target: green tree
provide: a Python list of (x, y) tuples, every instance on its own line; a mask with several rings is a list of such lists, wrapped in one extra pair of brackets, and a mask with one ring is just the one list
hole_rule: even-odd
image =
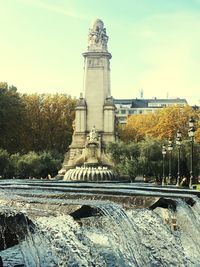
[(147, 177), (151, 177), (158, 178), (162, 177), (162, 153), (161, 155), (162, 144), (160, 141), (153, 139), (146, 139), (146, 140), (139, 143), (140, 155), (139, 159), (140, 163), (140, 173), (147, 176)]
[(114, 168), (117, 173), (122, 176), (127, 175), (133, 180), (135, 179), (135, 178), (139, 173), (140, 168), (139, 163), (139, 147), (137, 143), (129, 143), (129, 144), (122, 142), (118, 142), (120, 143), (113, 143), (109, 144), (108, 148), (108, 152), (110, 153), (114, 163)]
[(24, 178), (28, 179), (30, 177), (42, 178), (46, 178), (50, 174), (53, 178), (57, 173), (60, 168), (61, 168), (61, 164), (63, 160), (63, 155), (56, 151), (40, 152), (41, 153), (32, 152), (22, 155), (18, 153), (9, 155), (7, 151), (0, 149), (0, 176), (5, 179), (6, 178), (10, 178), (8, 179), (15, 178), (24, 179)]
[(7, 83), (0, 83), (0, 148), (6, 149), (9, 152), (13, 153), (19, 151), (21, 148), (21, 144), (22, 140), (21, 136), (24, 120), (24, 106), (21, 99), (19, 93), (18, 95), (16, 87), (12, 86), (9, 87)]
[(51, 177), (54, 177), (58, 172), (58, 171), (61, 167), (63, 160), (63, 155), (60, 154), (56, 152), (52, 152), (48, 151), (49, 152), (43, 152), (39, 154), (40, 156), (41, 169), (39, 174), (38, 174), (39, 176), (45, 178), (49, 176), (47, 175), (51, 175)]
[[(115, 171), (120, 175), (127, 175), (133, 179), (137, 176), (141, 175), (145, 175), (148, 177), (159, 179), (163, 176), (162, 162), (162, 146), (164, 142), (167, 148), (168, 143), (165, 139), (165, 142), (154, 139), (147, 139), (136, 143), (132, 142), (128, 143), (121, 142), (117, 143), (113, 143), (109, 145), (108, 150), (113, 160), (114, 164)], [(181, 149), (180, 168), (181, 166), (181, 176), (185, 176), (189, 178), (190, 174), (191, 145), (190, 141), (186, 140), (182, 142)], [(178, 148), (174, 142), (173, 147), (171, 162), (171, 173), (175, 180), (177, 176), (178, 160)], [(200, 173), (200, 144), (196, 142), (194, 145), (194, 176), (197, 177)], [(165, 161), (165, 173), (168, 177), (169, 169), (169, 154), (167, 150)]]
[(22, 156), (18, 153), (14, 153), (16, 154), (11, 154), (10, 157), (10, 166), (8, 176), (8, 178), (20, 178), (21, 174), (20, 175), (20, 171), (18, 167), (18, 163), (21, 157)]
[(40, 156), (36, 153), (32, 151), (26, 154), (21, 156), (17, 164), (17, 168), (19, 171), (19, 178), (25, 178), (34, 177), (38, 177), (38, 173), (39, 175), (42, 169), (42, 165), (40, 160)]
[(7, 178), (10, 166), (10, 161), (8, 152), (6, 150), (0, 149), (0, 176), (3, 178)]
[[(182, 175), (184, 175), (188, 177), (190, 176), (191, 164), (191, 142), (187, 140), (186, 140), (182, 142), (181, 151), (181, 171)], [(197, 177), (200, 173), (200, 144), (196, 142), (194, 144), (194, 155), (193, 168), (194, 176)], [(178, 155), (177, 154), (177, 149), (175, 149), (174, 154), (177, 160)]]

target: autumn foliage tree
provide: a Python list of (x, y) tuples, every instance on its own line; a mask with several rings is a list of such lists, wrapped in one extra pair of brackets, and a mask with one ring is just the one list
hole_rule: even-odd
[(199, 115), (199, 111), (195, 111), (189, 106), (180, 107), (175, 105), (170, 107), (163, 108), (159, 110), (152, 113), (142, 114), (136, 115), (132, 115), (128, 117), (128, 121), (126, 125), (120, 129), (120, 135), (122, 140), (126, 142), (132, 141), (136, 141), (136, 142), (150, 138), (161, 140), (165, 140), (171, 138), (175, 138), (177, 130), (181, 130), (183, 138), (187, 138), (188, 124), (189, 119), (192, 115), (198, 121), (196, 126), (197, 126), (196, 140), (200, 142), (199, 121), (198, 122)]
[(197, 119), (196, 127), (195, 140), (200, 143), (200, 109), (197, 109), (196, 114), (196, 121)]
[(74, 119), (75, 99), (73, 99), (69, 96), (62, 94), (61, 95), (57, 94), (53, 95), (45, 94), (41, 95), (34, 94), (30, 95), (24, 95), (22, 96), (25, 107), (26, 124), (26, 128), (24, 132), (25, 136), (24, 141), (24, 147), (26, 151), (35, 150), (33, 151), (52, 150), (57, 150), (64, 153), (67, 148), (71, 142), (72, 132), (72, 123)]
[(75, 108), (76, 100), (65, 94), (56, 94), (52, 95), (48, 94), (32, 94), (28, 95), (26, 94), (22, 95), (17, 92), (17, 88), (13, 86), (9, 87), (7, 83), (0, 83), (0, 148), (7, 150), (10, 153), (14, 153), (18, 152), (22, 153), (26, 153), (30, 151), (45, 151), (56, 150), (61, 153), (64, 153), (71, 142), (72, 134), (72, 124), (75, 114)]

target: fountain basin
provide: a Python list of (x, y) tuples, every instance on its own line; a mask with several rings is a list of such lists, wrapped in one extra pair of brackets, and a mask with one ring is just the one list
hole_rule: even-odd
[(115, 174), (112, 170), (107, 167), (103, 167), (99, 166), (98, 167), (94, 167), (80, 166), (82, 167), (77, 167), (73, 169), (68, 170), (65, 175), (63, 180), (68, 180), (87, 181), (97, 181), (95, 182), (104, 181), (109, 181), (116, 180), (117, 178)]

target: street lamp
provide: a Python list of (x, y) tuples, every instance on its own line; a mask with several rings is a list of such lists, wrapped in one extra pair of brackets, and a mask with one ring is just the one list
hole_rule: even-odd
[(191, 146), (190, 164), (190, 177), (189, 188), (192, 188), (192, 184), (194, 183), (193, 168), (194, 156), (194, 139), (195, 129), (194, 125), (195, 121), (193, 117), (191, 117), (189, 121), (189, 127), (188, 134), (190, 138)]
[(180, 153), (181, 147), (182, 135), (179, 129), (177, 132), (176, 140), (176, 144), (178, 148), (178, 166), (177, 179), (176, 186), (179, 186), (180, 184)]
[(167, 147), (169, 154), (169, 174), (168, 179), (169, 177), (169, 183), (173, 182), (172, 181), (171, 166), (171, 162), (172, 154), (173, 146), (172, 141), (170, 138), (168, 141), (168, 147)]
[(163, 174), (162, 181), (162, 185), (166, 185), (165, 169), (165, 157), (167, 152), (166, 147), (163, 143), (162, 149), (163, 161)]

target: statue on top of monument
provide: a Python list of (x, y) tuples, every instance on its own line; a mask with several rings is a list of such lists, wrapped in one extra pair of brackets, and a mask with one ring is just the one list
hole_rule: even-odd
[(98, 19), (93, 23), (93, 25), (89, 32), (88, 41), (88, 46), (95, 49), (96, 48), (101, 48), (106, 50), (107, 48), (108, 37), (106, 33), (106, 29), (104, 28), (104, 24), (102, 20)]

